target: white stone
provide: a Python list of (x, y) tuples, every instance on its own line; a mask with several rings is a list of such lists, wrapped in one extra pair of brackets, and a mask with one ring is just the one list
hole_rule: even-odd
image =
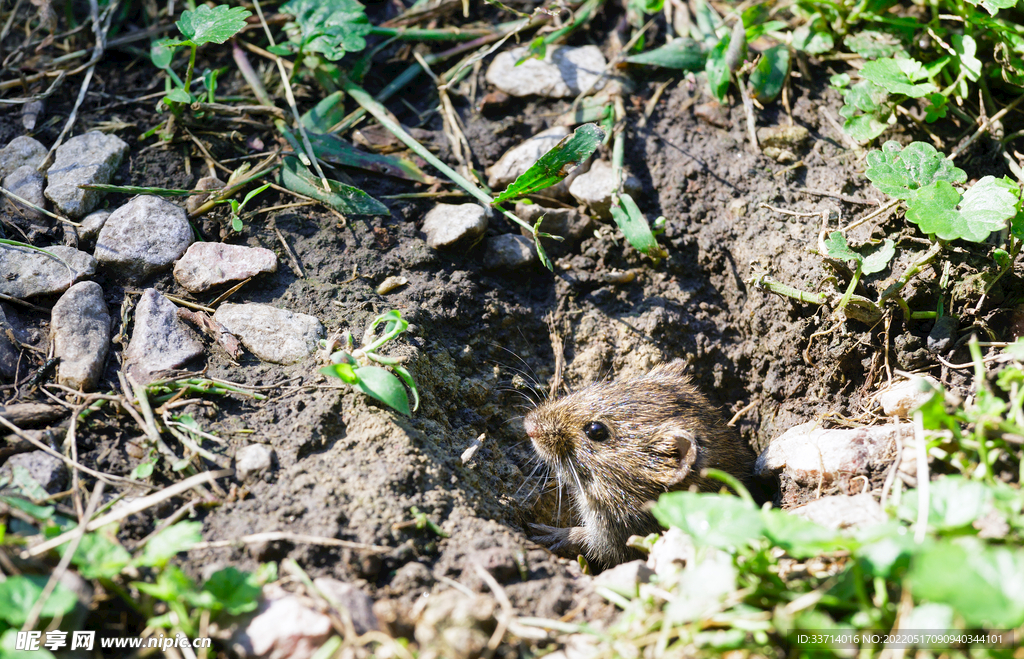
[(59, 383), (77, 390), (86, 391), (95, 387), (102, 374), (110, 343), (110, 317), (101, 286), (93, 282), (79, 282), (68, 289), (53, 307), (51, 314), (51, 342), (54, 348), (54, 354), (61, 359), (58, 369), (57, 378)]
[(81, 220), (81, 226), (77, 229), (79, 237), (80, 245), (83, 249), (94, 249), (99, 233), (109, 217), (112, 211), (106, 209), (102, 209), (91, 212)]
[(240, 481), (245, 482), (265, 471), (269, 470), (272, 466), (273, 458), (273, 450), (262, 444), (250, 444), (238, 450), (235, 456), (235, 464), (236, 476)]
[[(513, 96), (538, 95), (553, 98), (561, 98), (575, 96), (591, 88), (600, 78), (608, 64), (597, 46), (589, 45), (581, 47), (548, 46), (543, 60), (533, 57), (519, 63), (528, 52), (528, 47), (524, 46), (500, 53), (492, 62), (486, 73), (486, 80), (502, 91)], [(601, 85), (596, 85), (593, 89), (599, 89)]]
[(331, 578), (325, 577), (314, 578), (314, 584), (328, 599), (332, 606), (336, 604), (344, 608), (349, 615), (356, 633), (361, 635), (369, 631), (379, 631), (381, 627), (376, 615), (373, 611), (373, 599), (359, 588), (354, 585)]
[(299, 598), (293, 595), (286, 595), (277, 599), (269, 600), (259, 614), (253, 618), (245, 628), (244, 634), (255, 655), (264, 659), (310, 659), (333, 632), (330, 617), (305, 606)]
[(67, 290), (73, 283), (93, 275), (96, 270), (96, 261), (89, 254), (64, 245), (49, 246), (44, 248), (49, 254), (25, 247), (0, 244), (0, 293), (21, 299), (39, 295), (48, 295), (60, 293)]
[[(612, 195), (618, 190), (618, 182), (614, 174), (614, 169), (610, 162), (598, 160), (593, 163), (588, 171), (577, 175), (569, 186), (569, 192), (578, 202), (587, 206), (592, 214), (603, 219), (611, 218), (610, 208), (612, 201)], [(641, 190), (641, 185), (636, 178), (626, 173), (622, 188), (627, 193), (634, 197), (635, 202)]]
[(191, 293), (199, 293), (228, 282), (241, 281), (262, 273), (276, 272), (277, 266), (277, 256), (273, 251), (263, 248), (212, 242), (194, 242), (175, 265), (173, 272), (175, 280)]
[(487, 268), (511, 270), (521, 268), (537, 261), (537, 257), (534, 245), (531, 239), (519, 234), (502, 234), (488, 239), (483, 265)]
[(649, 582), (651, 577), (654, 573), (643, 560), (638, 559), (621, 564), (602, 572), (594, 578), (593, 585), (605, 587), (626, 598), (634, 598), (639, 595), (639, 584)]
[(913, 410), (926, 402), (932, 397), (934, 389), (940, 386), (938, 381), (929, 376), (922, 377), (917, 376), (896, 384), (878, 394), (877, 401), (881, 406), (885, 415), (890, 417), (897, 416), (904, 418), (908, 418)]
[(816, 485), (820, 482), (829, 483), (842, 475), (853, 475), (866, 473), (870, 467), (880, 466), (894, 443), (895, 433), (899, 431), (910, 434), (910, 425), (886, 425), (853, 429), (837, 429), (825, 430), (812, 421), (792, 428), (771, 442), (758, 458), (754, 470), (760, 476), (767, 477), (783, 472), (799, 483), (805, 485)]
[(10, 141), (0, 152), (0, 179), (4, 178), (22, 166), (29, 166), (36, 168), (43, 160), (47, 153), (47, 148), (34, 138), (26, 136), (19, 136)]
[(45, 194), (54, 204), (60, 212), (73, 219), (81, 218), (95, 208), (104, 193), (93, 190), (84, 190), (78, 187), (83, 184), (109, 184), (128, 151), (128, 145), (118, 137), (97, 131), (90, 132), (72, 138), (57, 148), (54, 162), (47, 171), (48, 182)]
[(505, 152), (497, 162), (487, 169), (489, 187), (496, 191), (502, 190), (522, 174), (542, 156), (572, 132), (564, 126), (555, 126), (537, 134)]
[(477, 204), (461, 204), (457, 205), (443, 204), (438, 204), (426, 214), (422, 229), (426, 236), (428, 245), (436, 250), (452, 246), (463, 241), (469, 243), (482, 236), (488, 225), (488, 210)]
[[(45, 208), (46, 199), (43, 193), (44, 189), (45, 177), (32, 166), (24, 164), (3, 178), (3, 185), (5, 189), (40, 208)], [(39, 221), (48, 221), (48, 217), (44, 213), (12, 199), (10, 201), (28, 218)]]
[(872, 494), (866, 492), (858, 495), (839, 495), (824, 497), (790, 510), (791, 513), (825, 527), (836, 530), (869, 526), (886, 521), (887, 517)]
[(125, 360), (132, 378), (139, 384), (148, 384), (154, 380), (157, 372), (181, 367), (204, 352), (203, 345), (192, 331), (177, 317), (177, 306), (154, 289), (150, 288), (144, 291), (136, 307), (135, 324), (130, 342), (125, 352)]
[(154, 273), (169, 267), (184, 254), (194, 238), (184, 209), (162, 198), (154, 196), (138, 196), (114, 211), (107, 219), (98, 235), (95, 256), (100, 263), (119, 275), (130, 279), (141, 280)]
[(665, 531), (654, 544), (648, 556), (647, 565), (660, 577), (664, 578), (681, 570), (695, 561), (696, 549), (691, 537), (676, 527), (672, 527)]
[(315, 351), (324, 333), (323, 326), (315, 317), (278, 308), (264, 304), (249, 303), (245, 304), (222, 304), (213, 316), (227, 331), (236, 336), (255, 356), (264, 361), (281, 364), (292, 364), (302, 360)]

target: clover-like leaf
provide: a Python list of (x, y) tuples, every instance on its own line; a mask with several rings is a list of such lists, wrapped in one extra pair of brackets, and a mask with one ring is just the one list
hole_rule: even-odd
[(749, 81), (758, 102), (766, 104), (772, 101), (781, 93), (782, 87), (789, 73), (790, 61), (790, 50), (784, 45), (776, 45), (765, 50), (749, 77)]
[(923, 142), (913, 142), (905, 148), (895, 141), (890, 141), (883, 144), (881, 151), (871, 151), (867, 156), (868, 166), (864, 174), (879, 190), (895, 198), (907, 200), (915, 195), (916, 191), (937, 181), (944, 181), (948, 183), (963, 183), (966, 179), (966, 173), (947, 160), (930, 144)]
[(838, 113), (845, 119), (844, 130), (856, 140), (862, 142), (870, 141), (879, 135), (895, 122), (894, 104), (888, 102), (888, 94), (886, 90), (867, 80), (863, 80), (844, 91), (844, 105)]
[(865, 63), (860, 73), (863, 78), (870, 81), (891, 93), (901, 94), (914, 98), (918, 98), (938, 90), (932, 83), (914, 83), (927, 75), (920, 63), (913, 60), (887, 58)]
[(138, 565), (157, 567), (162, 567), (179, 552), (187, 550), (202, 540), (202, 522), (183, 521), (170, 526), (154, 536), (148, 541), (141, 555), (137, 560)]
[(887, 57), (893, 57), (897, 55), (907, 56), (907, 52), (899, 35), (893, 32), (878, 30), (859, 30), (844, 37), (844, 44), (852, 51), (869, 60)]
[(862, 264), (862, 273), (868, 275), (876, 273), (885, 269), (895, 254), (894, 242), (890, 239), (886, 239), (883, 244), (870, 254), (864, 256)]
[(294, 22), (285, 27), (289, 37), (303, 52), (317, 52), (333, 62), (344, 56), (346, 52), (355, 52), (363, 50), (366, 46), (365, 38), (373, 28), (366, 15), (364, 6), (355, 0), (290, 0), (280, 7), (280, 12), (294, 15)]
[(964, 239), (973, 242), (982, 242), (994, 231), (1002, 229), (1008, 220), (1016, 216), (1019, 190), (1008, 180), (985, 176), (962, 196), (947, 181), (938, 181), (927, 187), (921, 189), (908, 202), (906, 218), (928, 234), (934, 234), (944, 240)]
[(200, 3), (195, 10), (187, 10), (183, 12), (180, 19), (176, 24), (183, 36), (193, 44), (197, 46), (209, 43), (223, 43), (243, 29), (246, 23), (246, 18), (252, 14), (249, 10), (239, 7), (229, 7), (225, 5), (217, 5), (212, 7)]
[(968, 35), (954, 34), (950, 36), (952, 45), (957, 55), (960, 65), (961, 70), (969, 81), (978, 81), (982, 72), (982, 62), (975, 55), (977, 51), (977, 45), (974, 39)]
[(260, 603), (261, 591), (256, 574), (241, 571), (231, 565), (214, 573), (203, 586), (202, 590), (212, 595), (213, 603), (212, 609), (223, 609), (232, 615), (236, 615), (254, 610)]
[(1017, 3), (1017, 0), (966, 0), (977, 7), (979, 5), (983, 7), (989, 12), (991, 16), (995, 16), (1000, 9), (1006, 9), (1014, 7)]
[(829, 257), (845, 261), (852, 260), (860, 263), (864, 259), (861, 255), (849, 248), (845, 237), (840, 231), (834, 231), (824, 241), (825, 246)]

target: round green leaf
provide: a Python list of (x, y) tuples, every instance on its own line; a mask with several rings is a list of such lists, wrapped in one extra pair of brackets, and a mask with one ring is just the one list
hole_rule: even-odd
[(365, 366), (354, 369), (359, 381), (355, 386), (368, 395), (384, 403), (399, 412), (407, 416), (411, 415), (408, 397), (405, 388), (397, 377), (390, 372), (382, 368), (373, 366)]

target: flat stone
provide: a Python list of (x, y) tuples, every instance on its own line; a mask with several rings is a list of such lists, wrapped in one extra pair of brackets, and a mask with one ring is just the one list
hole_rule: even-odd
[(939, 386), (939, 382), (930, 376), (916, 376), (910, 379), (898, 383), (878, 394), (877, 400), (887, 417), (898, 416), (907, 419), (912, 411), (926, 402), (932, 397), (934, 389)]
[(48, 152), (47, 148), (34, 138), (26, 136), (19, 136), (10, 141), (0, 152), (0, 179), (4, 178), (22, 166), (29, 166), (35, 168), (42, 162)]
[(463, 242), (468, 243), (473, 241), (482, 236), (488, 225), (488, 210), (477, 204), (438, 204), (425, 215), (422, 231), (426, 234), (427, 244), (434, 249), (443, 249)]
[(227, 304), (220, 305), (213, 318), (223, 325), (227, 331), (238, 337), (242, 344), (261, 360), (281, 364), (291, 364), (301, 361), (317, 349), (319, 340), (323, 338), (324, 330), (319, 320), (312, 316), (274, 307), (266, 304)]
[(111, 210), (102, 209), (91, 212), (81, 220), (81, 225), (77, 230), (79, 237), (79, 244), (81, 248), (89, 250), (94, 249), (99, 233), (111, 214)]
[(13, 329), (7, 320), (6, 315), (2, 307), (0, 307), (0, 379), (10, 381), (14, 379), (18, 368), (19, 354), (18, 349), (12, 342), (8, 336), (8, 331), (13, 331)]
[(520, 97), (534, 95), (556, 98), (575, 96), (589, 89), (599, 80), (608, 63), (597, 46), (588, 45), (583, 47), (549, 46), (543, 59), (531, 58), (517, 64), (528, 52), (528, 47), (524, 46), (500, 53), (493, 60), (486, 73), (487, 81), (507, 94)]
[[(310, 659), (334, 632), (330, 617), (306, 606), (300, 598), (290, 594), (281, 593), (272, 599), (268, 597), (260, 607), (258, 613), (247, 625), (241, 626), (232, 639), (232, 643), (241, 646), (242, 656), (257, 657), (264, 659)], [(269, 587), (264, 587), (265, 594)]]
[(13, 477), (14, 467), (24, 468), (32, 478), (49, 494), (55, 494), (63, 491), (67, 482), (67, 470), (63, 461), (43, 451), (32, 451), (27, 453), (17, 454), (8, 458), (1, 473), (6, 474), (9, 478)]
[(81, 218), (95, 208), (104, 194), (94, 190), (83, 190), (77, 186), (84, 184), (109, 184), (128, 151), (128, 145), (118, 137), (94, 130), (72, 138), (57, 148), (54, 162), (47, 171), (48, 184), (44, 193), (54, 204), (60, 212), (73, 219)]
[[(569, 192), (578, 202), (587, 206), (592, 214), (603, 219), (611, 219), (610, 209), (612, 200), (612, 194), (616, 191), (618, 186), (613, 167), (608, 161), (598, 160), (593, 163), (588, 171), (577, 176), (569, 186)], [(627, 173), (623, 186), (623, 191), (633, 196), (635, 201), (641, 190), (641, 186), (638, 180)]]
[(235, 466), (236, 476), (239, 481), (246, 482), (263, 472), (268, 470), (272, 467), (274, 451), (268, 446), (261, 444), (250, 444), (238, 450), (235, 456)]
[(178, 318), (176, 306), (152, 287), (144, 291), (136, 307), (135, 322), (131, 339), (124, 356), (129, 373), (137, 384), (148, 384), (155, 379), (154, 374), (160, 371), (182, 367), (189, 361), (203, 354), (204, 348), (193, 331)]
[[(46, 199), (43, 193), (45, 181), (45, 176), (34, 167), (29, 165), (23, 165), (3, 178), (3, 187), (12, 193), (41, 208), (46, 208)], [(48, 221), (48, 217), (43, 213), (31, 207), (11, 199), (10, 201), (28, 218), (39, 221)]]
[(59, 383), (77, 390), (85, 391), (94, 388), (102, 374), (110, 343), (110, 318), (101, 287), (94, 282), (85, 281), (75, 284), (66, 291), (54, 306), (51, 313), (51, 341), (55, 355), (60, 358), (57, 377)]
[(866, 493), (851, 496), (837, 495), (824, 497), (789, 511), (793, 514), (816, 523), (822, 526), (836, 530), (845, 529), (853, 529), (877, 524), (886, 521), (887, 517), (872, 494)]
[(95, 255), (99, 263), (125, 278), (140, 280), (169, 267), (184, 254), (193, 241), (193, 234), (184, 209), (162, 198), (154, 196), (138, 196), (111, 213), (98, 235)]
[(72, 284), (96, 273), (96, 260), (86, 253), (64, 245), (49, 246), (43, 249), (58, 257), (25, 247), (0, 244), (0, 272), (5, 273), (0, 278), (0, 293), (22, 299), (34, 296), (56, 294), (66, 291)]
[(175, 264), (173, 272), (175, 280), (191, 293), (199, 293), (228, 282), (244, 280), (264, 272), (275, 272), (277, 268), (277, 258), (275, 253), (269, 249), (212, 242), (195, 242), (187, 250), (180, 260)]
[[(225, 183), (216, 177), (207, 176), (199, 179), (195, 185), (194, 190), (209, 191), (219, 190), (225, 187)], [(186, 211), (191, 214), (204, 204), (212, 197), (212, 193), (207, 194), (193, 195), (186, 198)]]
[(319, 577), (314, 580), (314, 584), (327, 598), (332, 605), (339, 605), (347, 611), (351, 619), (356, 633), (361, 635), (369, 631), (381, 631), (381, 626), (373, 610), (373, 599), (357, 586), (328, 577)]
[(807, 128), (799, 125), (778, 125), (758, 128), (756, 132), (757, 138), (761, 147), (770, 147), (795, 151), (809, 138), (810, 134)]
[(648, 566), (644, 560), (639, 559), (621, 564), (602, 572), (594, 578), (594, 585), (605, 587), (624, 597), (635, 598), (639, 595), (639, 585), (650, 581), (651, 576), (655, 574)]
[[(543, 216), (540, 231), (565, 238), (568, 243), (573, 244), (578, 243), (587, 233), (593, 229), (594, 223), (592, 218), (574, 208), (551, 208), (538, 205), (518, 202), (515, 209), (516, 215), (532, 226)], [(521, 234), (532, 238), (532, 234), (522, 227)]]
[(912, 431), (909, 425), (886, 425), (852, 429), (822, 429), (813, 421), (793, 427), (772, 441), (756, 460), (755, 473), (762, 477), (769, 477), (784, 472), (799, 484), (812, 485), (831, 482), (843, 475), (851, 476), (865, 473), (884, 464), (893, 446), (896, 432), (904, 432), (909, 440)]
[(572, 132), (564, 126), (554, 126), (535, 135), (505, 152), (497, 162), (486, 170), (488, 177), (488, 185), (495, 190), (500, 190), (505, 188), (523, 173), (546, 153)]
[(512, 270), (524, 267), (537, 261), (537, 255), (531, 239), (519, 234), (502, 234), (488, 239), (484, 260), (484, 267), (492, 269)]

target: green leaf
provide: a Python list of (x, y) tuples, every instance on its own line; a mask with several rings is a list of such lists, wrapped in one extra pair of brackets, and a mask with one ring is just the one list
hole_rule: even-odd
[(658, 522), (666, 527), (676, 527), (690, 535), (697, 545), (710, 546), (725, 549), (743, 546), (762, 537), (765, 528), (760, 512), (752, 503), (735, 496), (680, 492), (662, 494), (652, 511)]
[(12, 481), (11, 486), (22, 493), (25, 496), (35, 501), (44, 501), (49, 495), (39, 482), (32, 476), (28, 469), (21, 465), (14, 465), (12, 471)]
[(834, 49), (834, 40), (832, 34), (828, 30), (828, 24), (820, 14), (814, 14), (806, 23), (793, 30), (792, 37), (792, 44), (795, 50), (813, 55), (829, 52)]
[(155, 582), (132, 582), (132, 586), (142, 592), (167, 602), (175, 602), (185, 599), (188, 594), (195, 591), (195, 586), (191, 579), (186, 575), (176, 565), (169, 565), (160, 571)]
[(374, 366), (364, 366), (354, 369), (359, 379), (355, 386), (366, 394), (384, 403), (399, 412), (407, 416), (411, 415), (407, 393), (400, 380), (393, 374), (385, 369)]
[(974, 538), (963, 538), (956, 542), (945, 541), (926, 547), (914, 557), (908, 575), (907, 582), (915, 599), (952, 606), (969, 626), (1009, 629), (1024, 624), (1024, 599), (1020, 595), (1024, 590), (1024, 551), (1017, 547), (987, 545)]
[(749, 81), (754, 91), (757, 101), (763, 104), (770, 103), (780, 94), (790, 67), (790, 53), (788, 47), (780, 44), (769, 48), (765, 50), (749, 77)]
[(985, 8), (991, 16), (995, 16), (1000, 9), (1006, 9), (1014, 7), (1017, 3), (1017, 0), (966, 0), (977, 7), (979, 5)]
[(176, 87), (169, 92), (163, 99), (169, 106), (171, 102), (190, 104), (193, 100), (190, 94), (182, 88)]
[(895, 254), (895, 249), (893, 240), (886, 238), (882, 245), (880, 246), (870, 254), (865, 256), (862, 265), (862, 273), (868, 275), (876, 273), (885, 269)]
[(947, 112), (948, 99), (940, 93), (935, 93), (925, 96), (930, 103), (925, 108), (925, 122), (932, 123), (946, 116)]
[(202, 528), (202, 522), (183, 521), (170, 526), (151, 538), (146, 545), (141, 556), (137, 559), (136, 563), (143, 566), (162, 567), (179, 552), (187, 550), (202, 540), (201, 532)]
[(730, 39), (730, 35), (726, 34), (714, 47), (709, 53), (705, 66), (706, 75), (712, 95), (720, 102), (724, 101), (729, 85), (731, 76), (726, 59)]
[(879, 135), (896, 121), (892, 103), (887, 103), (888, 95), (885, 90), (869, 81), (865, 80), (852, 86), (844, 92), (844, 105), (838, 113), (845, 119), (844, 130), (856, 140), (862, 142), (870, 141)]
[(433, 184), (438, 180), (424, 173), (421, 168), (409, 159), (395, 156), (369, 153), (357, 149), (347, 141), (332, 134), (320, 134), (309, 131), (308, 135), (315, 154), (322, 160), (336, 165), (358, 168), (426, 184)]
[(857, 544), (849, 538), (845, 538), (835, 531), (783, 510), (774, 509), (763, 511), (763, 520), (765, 527), (765, 534), (775, 545), (784, 549), (791, 556), (798, 559), (814, 557), (830, 552), (849, 549)]
[(290, 38), (304, 52), (314, 52), (322, 54), (326, 59), (333, 61), (340, 59), (347, 52), (355, 52), (363, 50), (366, 46), (365, 36), (370, 34), (372, 26), (365, 14), (365, 7), (355, 0), (291, 0), (280, 6), (280, 12), (294, 15), (294, 22), (287, 25), (286, 30)]
[(419, 401), (419, 396), (416, 384), (410, 372), (404, 367), (398, 364), (391, 365), (391, 369), (398, 375), (413, 394), (413, 404), (412, 411), (414, 412), (418, 409)]
[(699, 42), (685, 37), (676, 39), (660, 47), (635, 55), (627, 57), (625, 61), (633, 64), (659, 66), (664, 68), (689, 71), (703, 71), (707, 57), (704, 46)]
[(224, 610), (231, 615), (236, 615), (254, 610), (258, 607), (261, 595), (261, 590), (255, 574), (240, 571), (233, 566), (229, 566), (214, 573), (204, 585), (202, 590), (209, 593), (216, 603), (215, 608)]
[(225, 5), (217, 5), (212, 8), (206, 5), (199, 4), (194, 11), (187, 10), (183, 12), (180, 19), (176, 24), (179, 30), (186, 38), (197, 46), (209, 43), (215, 43), (222, 44), (244, 28), (246, 23), (246, 18), (252, 14), (249, 10), (239, 7), (229, 7)]
[(830, 75), (830, 84), (835, 88), (841, 90), (849, 86), (851, 79), (850, 75), (845, 73)]
[(901, 94), (914, 98), (918, 98), (938, 90), (932, 83), (913, 84), (920, 74), (921, 64), (913, 60), (887, 58), (865, 63), (860, 73), (863, 78), (875, 84), (891, 93)]
[(944, 240), (964, 239), (973, 242), (982, 242), (994, 231), (1004, 228), (1007, 221), (1017, 214), (1018, 188), (1007, 180), (986, 176), (981, 179), (962, 196), (946, 181), (939, 181), (918, 191), (916, 195), (908, 200), (906, 219), (915, 224), (926, 234), (934, 234)]
[(340, 363), (326, 366), (319, 369), (320, 373), (338, 378), (349, 384), (355, 385), (359, 380), (352, 365), (348, 363)]
[(866, 29), (857, 31), (844, 37), (844, 44), (852, 51), (869, 60), (888, 57), (900, 56), (905, 57), (909, 56), (900, 37), (892, 32)]
[(611, 206), (610, 210), (615, 222), (629, 242), (634, 248), (650, 257), (657, 264), (666, 254), (665, 250), (659, 244), (651, 231), (647, 221), (629, 194), (619, 195), (618, 203)]
[(12, 628), (4, 630), (0, 635), (0, 659), (55, 659), (55, 655), (45, 648), (42, 644), (45, 639), (44, 635), (40, 640), (40, 647), (36, 650), (16, 650), (19, 630)]
[(1004, 352), (1019, 362), (1024, 362), (1024, 337), (1018, 337), (1016, 341), (1004, 348)]
[[(79, 544), (73, 559), (72, 563), (78, 567), (81, 575), (88, 579), (95, 579), (102, 578), (111, 579), (119, 574), (131, 561), (131, 555), (124, 547), (109, 538), (105, 533), (106, 528), (96, 532), (86, 533)], [(61, 555), (69, 548), (69, 543), (62, 546)]]
[(513, 182), (494, 200), (493, 205), (497, 205), (509, 200), (535, 193), (556, 184), (562, 180), (575, 168), (591, 156), (604, 139), (605, 133), (595, 124), (584, 124), (576, 129), (572, 135), (567, 136), (541, 157)]
[[(946, 476), (931, 482), (928, 503), (929, 507), (928, 526), (940, 532), (956, 531), (971, 527), (972, 523), (986, 514), (992, 506), (992, 492), (985, 484), (958, 476)], [(918, 497), (920, 490), (914, 489), (904, 495), (897, 514), (906, 521), (913, 522), (917, 519)]]
[(859, 544), (854, 553), (861, 566), (872, 576), (892, 579), (907, 568), (911, 557), (918, 547), (911, 532), (902, 524), (896, 521), (891, 521), (886, 523), (859, 529), (856, 533), (856, 539)]
[[(21, 627), (26, 621), (29, 613), (39, 598), (48, 580), (49, 575), (18, 575), (9, 577), (0, 583), (0, 618), (15, 627)], [(49, 619), (68, 614), (75, 608), (77, 601), (75, 594), (59, 581), (50, 596), (43, 606), (40, 614), (40, 618)]]
[(147, 478), (151, 476), (159, 459), (159, 455), (154, 451), (151, 450), (147, 457), (136, 466), (132, 471), (130, 475), (131, 478), (139, 480)]
[(982, 72), (982, 62), (975, 55), (977, 51), (977, 45), (974, 39), (970, 35), (952, 34), (950, 37), (952, 46), (957, 55), (961, 70), (967, 79), (975, 82), (979, 80)]
[(160, 69), (168, 69), (172, 61), (175, 52), (174, 47), (170, 45), (174, 41), (170, 39), (161, 39), (151, 43), (150, 57), (154, 66)]
[(330, 192), (324, 192), (320, 180), (316, 177), (294, 157), (286, 156), (279, 171), (279, 183), (290, 190), (314, 198), (345, 215), (390, 215), (390, 210), (383, 204), (360, 189), (329, 179)]
[(243, 230), (244, 226), (242, 220), (236, 216), (231, 218), (231, 227), (234, 232), (239, 233)]
[(48, 520), (52, 518), (55, 510), (54, 506), (42, 506), (34, 504), (19, 497), (7, 496), (0, 496), (0, 501), (16, 508), (30, 515), (36, 519), (42, 521)]
[(879, 190), (895, 198), (907, 200), (913, 197), (918, 190), (939, 181), (951, 183), (963, 183), (966, 179), (966, 172), (956, 167), (930, 144), (923, 142), (913, 142), (905, 148), (895, 141), (887, 141), (880, 151), (876, 150), (868, 153), (865, 175)]
[(834, 231), (824, 241), (827, 251), (829, 257), (846, 261), (852, 260), (858, 263), (863, 262), (863, 257), (858, 253), (849, 248), (844, 235), (838, 231)]

